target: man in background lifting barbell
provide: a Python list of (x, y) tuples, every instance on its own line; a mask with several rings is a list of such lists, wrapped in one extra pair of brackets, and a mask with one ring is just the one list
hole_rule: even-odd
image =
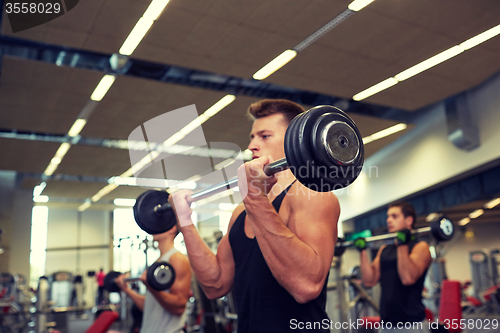
[[(387, 213), (387, 224), (389, 233), (397, 232), (394, 245), (385, 245), (381, 246), (374, 260), (370, 264), (366, 250), (367, 246), (365, 239), (359, 238), (353, 243), (360, 252), (360, 265), (363, 284), (367, 287), (371, 287), (380, 281), (381, 285), (380, 316), (383, 323), (382, 333), (395, 331), (410, 332), (429, 332), (428, 324), (424, 322), (426, 317), (425, 308), (422, 302), (422, 291), (426, 273), (432, 259), (429, 250), (429, 246), (426, 242), (418, 240), (417, 235), (411, 233), (416, 220), (415, 208), (409, 203), (400, 202), (389, 205)], [(404, 323), (412, 323), (412, 329), (404, 329)], [(392, 330), (388, 329), (387, 323), (391, 323)]]
[[(293, 331), (302, 323), (324, 323), (329, 321), (326, 311), (326, 285), (337, 237), (337, 225), (340, 209), (336, 196), (331, 192), (317, 193), (299, 183), (289, 169), (269, 177), (264, 174), (263, 168), (266, 164), (284, 157), (284, 137), (289, 122), (304, 110), (300, 105), (286, 100), (263, 100), (250, 105), (248, 112), (254, 120), (248, 148), (253, 152), (253, 159), (238, 170), (238, 183), (242, 192), (246, 186), (248, 191), (241, 204), (233, 212), (226, 235), (221, 240), (216, 255), (206, 246), (192, 223), (189, 202), (190, 191), (185, 190), (172, 194), (169, 199), (176, 212), (177, 220), (181, 227), (192, 267), (204, 291), (209, 298), (218, 298), (232, 290), (238, 314), (238, 332), (273, 332)], [(310, 332), (329, 332), (329, 328), (315, 326)]]
[(129, 276), (121, 275), (114, 281), (133, 301), (139, 310), (143, 311), (142, 323), (140, 333), (171, 333), (182, 332), (186, 321), (185, 308), (189, 297), (191, 282), (191, 270), (188, 258), (174, 247), (174, 240), (179, 232), (177, 226), (165, 232), (154, 235), (153, 240), (158, 242), (158, 248), (160, 251), (160, 257), (157, 261), (162, 261), (169, 262), (175, 270), (175, 280), (168, 291), (161, 291), (155, 290), (149, 286), (147, 282), (146, 271), (144, 271), (140, 279), (146, 285), (147, 289), (146, 295), (142, 295), (130, 288), (124, 280)]

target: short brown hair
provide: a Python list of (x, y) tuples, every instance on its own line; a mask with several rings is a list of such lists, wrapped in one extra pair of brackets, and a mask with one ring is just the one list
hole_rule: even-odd
[(416, 213), (414, 207), (410, 203), (406, 202), (396, 202), (389, 205), (389, 208), (394, 207), (400, 207), (403, 214), (405, 218), (409, 216), (411, 216), (413, 218), (412, 227), (413, 228), (415, 224), (416, 220)]
[(305, 111), (303, 107), (296, 103), (288, 100), (282, 99), (265, 99), (251, 104), (248, 109), (247, 113), (252, 120), (278, 113), (282, 114), (284, 118), (288, 125), (294, 117), (301, 113)]

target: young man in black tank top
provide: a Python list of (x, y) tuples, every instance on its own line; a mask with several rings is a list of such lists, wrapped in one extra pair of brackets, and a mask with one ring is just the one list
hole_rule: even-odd
[(292, 332), (303, 329), (313, 332), (329, 332), (331, 324), (326, 313), (326, 285), (337, 237), (337, 224), (340, 211), (338, 200), (332, 192), (320, 193), (311, 191), (296, 180), (289, 169), (267, 178), (262, 170), (266, 164), (284, 157), (284, 134), (291, 119), (304, 110), (298, 104), (284, 100), (264, 100), (251, 105), (248, 110), (254, 121), (250, 135), (249, 149), (253, 152), (253, 159), (238, 170), (240, 191), (247, 193), (242, 203), (234, 211), (230, 221), (227, 234), (220, 241), (216, 255), (205, 245), (191, 221), (191, 210), (189, 206), (190, 191), (184, 190), (171, 195), (169, 200), (175, 209), (184, 238), (191, 265), (204, 291), (209, 298), (218, 298), (233, 290), (237, 309), (239, 333)]
[(409, 332), (429, 332), (429, 327), (425, 320), (425, 309), (422, 303), (422, 293), (425, 276), (432, 259), (426, 242), (418, 240), (416, 236), (411, 234), (416, 218), (414, 207), (410, 204), (401, 202), (390, 205), (387, 214), (388, 233), (398, 232), (394, 245), (383, 245), (379, 250), (373, 262), (369, 262), (364, 239), (357, 239), (354, 244), (360, 252), (360, 262), (363, 284), (367, 287), (373, 286), (380, 281), (381, 285), (381, 292), (380, 311), (382, 332), (392, 332), (396, 331)]

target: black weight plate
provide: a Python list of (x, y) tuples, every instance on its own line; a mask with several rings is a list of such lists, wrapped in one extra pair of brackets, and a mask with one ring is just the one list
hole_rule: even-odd
[(106, 290), (110, 292), (120, 292), (121, 289), (118, 286), (115, 282), (115, 279), (122, 273), (115, 271), (110, 271), (105, 277), (103, 283), (104, 281), (103, 285)]
[(297, 144), (298, 138), (297, 126), (301, 119), (304, 113), (301, 113), (294, 118), (289, 125), (287, 129), (285, 134), (284, 147), (285, 154), (288, 166), (294, 175), (298, 172), (300, 165), (304, 163), (299, 162), (300, 156), (298, 153), (298, 149), (296, 148)]
[(168, 203), (169, 194), (165, 191), (149, 190), (139, 196), (133, 208), (135, 218), (140, 228), (149, 234), (157, 234), (165, 232), (171, 229), (177, 223), (175, 213), (171, 208), (161, 213), (157, 213), (154, 211), (154, 207)]
[[(338, 109), (331, 107), (331, 112), (323, 114), (317, 121), (313, 129), (311, 137), (317, 164), (322, 166), (322, 170), (327, 170), (329, 173), (324, 175), (324, 180), (330, 184), (334, 190), (350, 185), (358, 176), (361, 172), (364, 160), (364, 149), (361, 136), (355, 124), (345, 113)], [(323, 130), (329, 130), (325, 132), (332, 136), (323, 137)], [(343, 140), (342, 144), (340, 139)]]
[(301, 121), (299, 129), (300, 133), (298, 143), (300, 153), (303, 163), (302, 168), (303, 172), (299, 172), (299, 181), (312, 190), (320, 192), (326, 192), (336, 189), (331, 183), (328, 178), (328, 174), (321, 165), (317, 161), (315, 157), (314, 150), (311, 139), (314, 126), (317, 121), (323, 114), (331, 112), (333, 107), (325, 106), (317, 106), (307, 111), (307, 114), (304, 115), (305, 119)]
[(308, 182), (305, 181), (309, 173), (307, 169), (307, 161), (301, 153), (300, 148), (301, 125), (303, 121), (307, 118), (308, 111), (300, 114), (293, 119), (288, 128), (285, 137), (285, 154), (289, 165), (292, 172), (295, 176), (303, 185), (308, 186)]
[(346, 249), (346, 247), (342, 245), (345, 241), (345, 239), (341, 237), (340, 236), (337, 240), (336, 247), (335, 245), (334, 251), (334, 255), (335, 257), (339, 257), (343, 255)]
[(305, 186), (314, 189), (319, 189), (315, 179), (313, 179), (311, 169), (311, 164), (307, 157), (307, 153), (305, 157), (301, 149), (301, 145), (300, 140), (303, 135), (303, 131), (301, 127), (308, 117), (310, 110), (300, 114), (293, 119), (287, 130), (285, 137), (285, 154), (289, 165), (292, 172), (299, 181)]
[(359, 151), (361, 139), (357, 135), (355, 130), (345, 117), (339, 114), (328, 113), (319, 117), (314, 126), (311, 138), (312, 140), (312, 147), (315, 147), (314, 152), (317, 158), (318, 163), (325, 163), (326, 165), (341, 166), (352, 165), (359, 155)]
[(171, 287), (175, 280), (176, 275), (173, 266), (166, 262), (156, 262), (148, 268), (147, 275), (147, 280), (150, 287), (156, 290), (165, 290)]
[(453, 223), (446, 217), (441, 217), (433, 221), (431, 221), (431, 233), (434, 238), (438, 241), (448, 241), (453, 238), (454, 234), (454, 228), (455, 230)]
[(134, 217), (135, 220), (138, 225), (141, 229), (143, 229), (142, 224), (139, 213), (137, 212), (136, 211), (138, 206), (137, 204), (148, 191), (141, 193), (136, 199), (136, 201), (133, 207)]

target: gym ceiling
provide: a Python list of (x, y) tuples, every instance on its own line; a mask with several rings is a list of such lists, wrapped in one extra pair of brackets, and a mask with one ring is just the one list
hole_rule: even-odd
[[(116, 53), (150, 4), (150, 0), (82, 0), (72, 10), (52, 21), (27, 30), (13, 33), (6, 14), (2, 18), (0, 42), (0, 156), (0, 170), (17, 170), (20, 189), (31, 189), (44, 179), (47, 185), (42, 194), (49, 196), (52, 207), (76, 208), (107, 185), (106, 180), (123, 173), (131, 167), (128, 149), (108, 148), (101, 143), (107, 139), (126, 140), (132, 131), (146, 121), (172, 110), (195, 104), (200, 115), (227, 94), (234, 94), (237, 99), (201, 125), (207, 142), (231, 142), (246, 150), (251, 123), (245, 116), (247, 105), (264, 97), (295, 97), (306, 109), (325, 102), (339, 106), (354, 119), (364, 137), (402, 122), (408, 122), (405, 130), (365, 145), (366, 158), (412, 129), (411, 118), (424, 108), (476, 86), (500, 70), (500, 36), (494, 37), (442, 63), (359, 102), (353, 100), (354, 95), (429, 58), (500, 24), (500, 0), (377, 0), (359, 11), (347, 11), (350, 0), (171, 0), (129, 59), (151, 70), (117, 74), (115, 82), (101, 101), (92, 103), (90, 97), (102, 77), (110, 72), (109, 57)], [(292, 61), (262, 81), (252, 80), (253, 74), (287, 49), (300, 49)], [(136, 198), (145, 188), (130, 186), (120, 186), (93, 204), (94, 209), (108, 209), (114, 198)], [(64, 139), (73, 143), (51, 177), (43, 175)], [(80, 141), (69, 138), (66, 134), (81, 115), (86, 114), (87, 123), (80, 133)], [(154, 73), (159, 67), (182, 74), (178, 79), (160, 80)], [(330, 23), (333, 27), (317, 39), (317, 31)]]

